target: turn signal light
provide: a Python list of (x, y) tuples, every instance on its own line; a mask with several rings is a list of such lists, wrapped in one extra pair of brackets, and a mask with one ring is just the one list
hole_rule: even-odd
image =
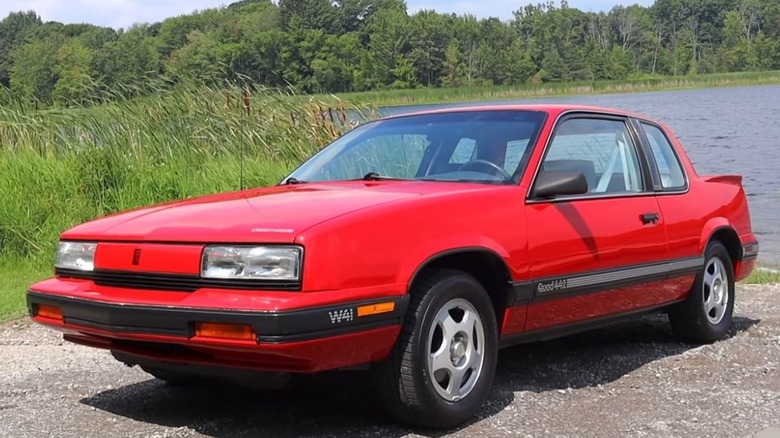
[(44, 318), (57, 320), (62, 321), (63, 319), (63, 315), (61, 311), (58, 307), (47, 305), (37, 305), (37, 316)]
[(195, 336), (202, 337), (241, 340), (255, 340), (256, 336), (251, 326), (247, 324), (213, 323), (199, 322), (195, 324)]
[(385, 313), (393, 312), (395, 308), (395, 302), (386, 302), (382, 303), (360, 306), (357, 309), (357, 313), (358, 317), (368, 316), (373, 315)]

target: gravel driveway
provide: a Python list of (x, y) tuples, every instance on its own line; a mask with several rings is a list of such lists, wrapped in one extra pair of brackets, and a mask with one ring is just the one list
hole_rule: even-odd
[(656, 316), (559, 340), (501, 351), (496, 383), (490, 401), (471, 424), (448, 433), (402, 428), (385, 417), (369, 391), (366, 373), (346, 372), (295, 380), (282, 392), (263, 392), (225, 386), (190, 389), (172, 388), (115, 361), (108, 352), (64, 343), (58, 334), (23, 320), (0, 326), (0, 435), (11, 437), (298, 437), (363, 436), (386, 437), (427, 436), (674, 437), (745, 437), (780, 438), (780, 286), (739, 286), (734, 330), (729, 338), (715, 344), (696, 347), (674, 341), (665, 318)]

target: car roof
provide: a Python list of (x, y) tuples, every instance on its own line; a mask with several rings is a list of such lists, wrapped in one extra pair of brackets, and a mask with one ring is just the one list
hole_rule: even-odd
[(559, 104), (475, 104), (472, 105), (442, 108), (433, 108), (385, 117), (382, 119), (391, 119), (424, 115), (482, 111), (531, 111), (544, 112), (554, 117), (567, 112), (584, 112), (633, 117), (653, 121), (646, 116), (628, 111), (624, 110), (606, 107), (587, 105)]

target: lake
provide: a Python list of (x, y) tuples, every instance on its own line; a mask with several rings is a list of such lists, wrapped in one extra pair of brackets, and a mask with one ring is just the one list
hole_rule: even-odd
[[(634, 111), (666, 122), (677, 134), (699, 174), (739, 174), (744, 176), (744, 185), (748, 194), (754, 232), (761, 243), (759, 261), (765, 265), (780, 265), (780, 86), (745, 87), (686, 90), (625, 94), (558, 97), (552, 98), (526, 99), (479, 103), (502, 104), (533, 103), (564, 103), (598, 105)], [(397, 114), (435, 107), (454, 107), (471, 105), (468, 103), (396, 107), (381, 109), (383, 115)]]

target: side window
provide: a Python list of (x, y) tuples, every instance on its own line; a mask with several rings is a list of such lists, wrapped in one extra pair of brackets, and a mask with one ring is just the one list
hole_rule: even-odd
[(472, 160), (472, 158), (474, 155), (476, 144), (476, 140), (464, 137), (460, 139), (454, 150), (452, 155), (449, 161), (450, 164), (464, 164)]
[(618, 120), (583, 118), (565, 119), (557, 128), (541, 166), (541, 171), (578, 171), (584, 173), (588, 182), (589, 193), (628, 193), (641, 192), (643, 188), (639, 164), (635, 147), (631, 139), (625, 122)]
[(647, 138), (660, 175), (662, 187), (665, 189), (683, 189), (686, 185), (685, 177), (679, 162), (669, 141), (661, 129), (653, 125), (642, 123), (642, 126)]

